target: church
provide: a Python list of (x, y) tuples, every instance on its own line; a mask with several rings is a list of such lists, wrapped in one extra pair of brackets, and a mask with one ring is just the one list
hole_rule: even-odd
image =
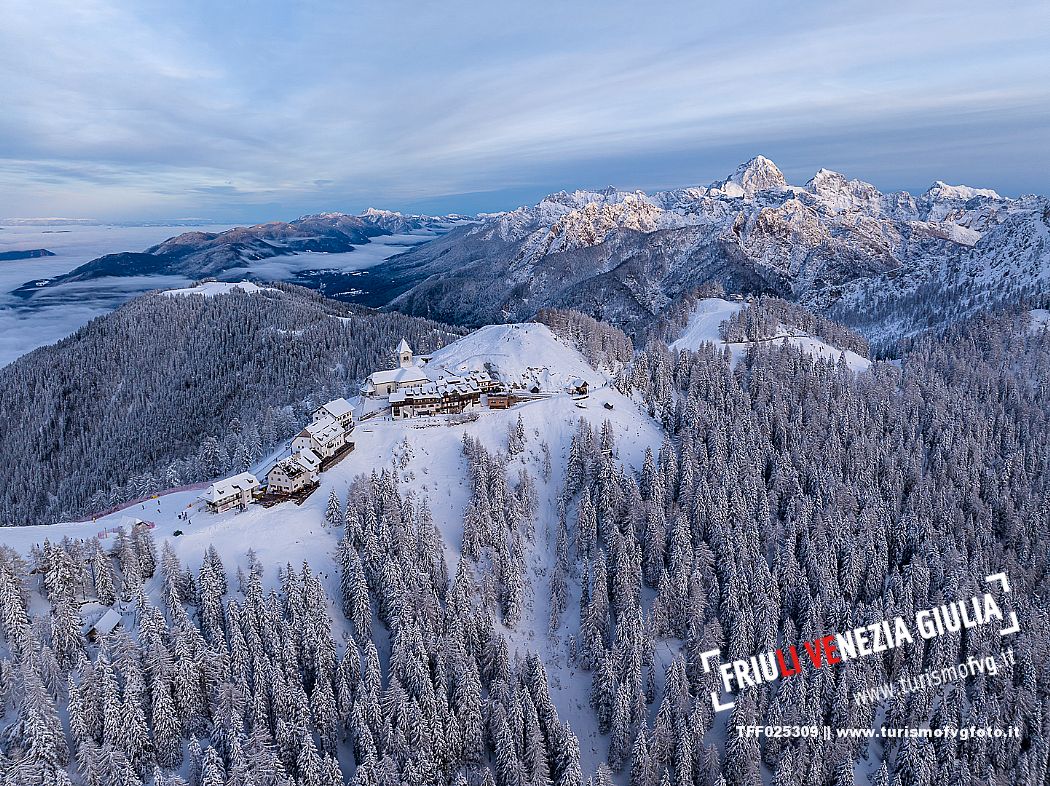
[(364, 395), (371, 397), (385, 397), (402, 389), (421, 386), (430, 381), (424, 371), (415, 365), (413, 358), (413, 352), (406, 340), (402, 339), (397, 349), (399, 368), (374, 372), (367, 378), (361, 390)]

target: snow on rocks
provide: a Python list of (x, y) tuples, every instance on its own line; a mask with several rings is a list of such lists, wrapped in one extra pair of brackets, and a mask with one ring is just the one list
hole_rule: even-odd
[(1004, 199), (997, 192), (991, 189), (976, 188), (963, 185), (951, 185), (938, 180), (925, 192), (924, 196), (931, 199), (952, 199), (965, 201), (978, 197), (983, 197), (996, 200)]
[(1040, 333), (1045, 330), (1050, 329), (1050, 310), (1046, 309), (1031, 309), (1030, 316), (1029, 328), (1032, 333)]

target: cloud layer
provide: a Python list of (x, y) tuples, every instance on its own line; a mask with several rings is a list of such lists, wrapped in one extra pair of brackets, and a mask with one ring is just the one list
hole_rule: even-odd
[(976, 2), (755, 4), (718, 11), (700, 3), (620, 4), (601, 2), (480, 3), (218, 2), (9, 0), (0, 45), (0, 216), (67, 215), (114, 219), (204, 216), (228, 221), (286, 217), (321, 209), (360, 209), (370, 204), (428, 210), (505, 208), (558, 188), (608, 184), (647, 188), (707, 183), (757, 152), (771, 157), (800, 182), (822, 165), (890, 188), (923, 188), (935, 178), (985, 185), (1007, 193), (1044, 191), (1050, 163), (1049, 7), (1043, 1), (993, 6)]

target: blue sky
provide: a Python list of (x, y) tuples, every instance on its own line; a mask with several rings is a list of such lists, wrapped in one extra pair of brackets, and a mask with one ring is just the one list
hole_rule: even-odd
[(803, 183), (822, 165), (891, 189), (923, 190), (935, 179), (994, 188), (1005, 194), (1050, 192), (1050, 5), (1045, 2), (765, 2), (761, 3), (623, 2), (298, 2), (171, 0), (6, 0), (0, 44), (0, 216), (63, 216), (123, 220), (200, 217), (234, 222), (286, 218), (321, 210), (355, 211), (371, 206), (428, 212), (498, 210), (529, 202), (560, 188), (605, 186), (651, 189), (710, 183), (758, 152), (775, 160), (792, 182)]

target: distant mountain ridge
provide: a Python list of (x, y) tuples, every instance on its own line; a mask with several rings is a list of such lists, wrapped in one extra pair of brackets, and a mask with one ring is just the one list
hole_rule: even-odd
[(213, 233), (197, 231), (184, 233), (140, 252), (124, 252), (104, 255), (53, 279), (26, 282), (15, 293), (27, 298), (42, 288), (56, 287), (63, 284), (112, 276), (182, 275), (189, 278), (220, 277), (233, 271), (245, 271), (250, 275), (251, 263), (264, 259), (307, 252), (346, 253), (370, 242), (372, 238), (386, 235), (446, 231), (466, 218), (460, 216), (440, 217), (412, 215), (371, 209), (360, 215), (333, 212), (304, 216), (290, 222), (275, 221)]
[(416, 240), (371, 254), (367, 265), (313, 270), (283, 278), (344, 299), (464, 326), (527, 320), (544, 308), (572, 307), (643, 337), (685, 296), (713, 283), (735, 292), (772, 295), (803, 304), (863, 333), (877, 350), (918, 332), (950, 323), (983, 307), (1045, 296), (1050, 284), (1050, 200), (1042, 196), (1003, 197), (994, 190), (936, 182), (925, 193), (880, 192), (874, 185), (822, 167), (802, 186), (790, 184), (773, 161), (758, 155), (713, 184), (648, 193), (612, 188), (555, 192), (534, 205), (476, 217), (411, 215), (371, 208), (357, 215), (331, 212), (217, 232), (187, 232), (144, 251), (105, 255), (56, 278), (27, 282), (15, 292), (24, 297), (63, 284), (112, 276), (178, 275), (191, 279), (270, 280), (258, 261), (307, 252), (347, 253), (385, 236), (413, 235)]
[(46, 257), (55, 256), (55, 254), (47, 249), (38, 248), (33, 249), (6, 251), (0, 252), (0, 261), (13, 261)]
[[(867, 297), (898, 288), (901, 299), (912, 298), (923, 284), (945, 291), (957, 289), (959, 277), (994, 268), (997, 258), (1009, 259), (1016, 276), (1008, 290), (1015, 293), (1041, 287), (1050, 275), (1045, 233), (1049, 202), (1045, 197), (1004, 198), (992, 190), (948, 185), (939, 180), (921, 196), (902, 191), (884, 194), (871, 184), (822, 168), (803, 186), (790, 185), (773, 162), (759, 155), (711, 185), (647, 193), (616, 190), (558, 192), (529, 207), (492, 215), (387, 261), (371, 270), (372, 282), (383, 281), (392, 307), (413, 314), (469, 325), (525, 319), (544, 306), (572, 306), (629, 328), (648, 322), (686, 292), (712, 281), (734, 290), (773, 294), (822, 309), (838, 308), (838, 318), (848, 322)], [(863, 324), (861, 328), (878, 333), (885, 325)], [(981, 279), (994, 287), (994, 276)]]

